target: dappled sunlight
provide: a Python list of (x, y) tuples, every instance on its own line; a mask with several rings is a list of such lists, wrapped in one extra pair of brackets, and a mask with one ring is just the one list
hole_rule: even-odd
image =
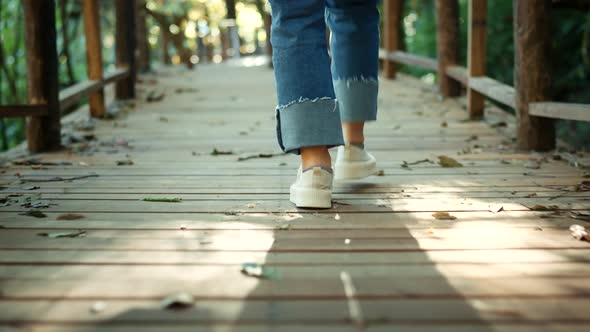
[[(72, 41), (51, 41), (59, 53), (58, 80), (13, 80), (19, 90), (30, 84), (49, 105), (25, 105), (17, 111), (41, 111), (49, 116), (27, 113), (31, 142), (55, 139), (56, 151), (43, 152), (48, 146), (35, 145), (28, 155), (22, 146), (0, 168), (0, 328), (49, 331), (305, 331), (514, 331), (567, 331), (589, 325), (585, 309), (590, 296), (588, 242), (575, 240), (568, 229), (572, 223), (583, 224), (588, 212), (587, 154), (573, 152), (529, 153), (521, 150), (517, 118), (486, 103), (485, 121), (476, 120), (473, 99), (488, 94), (497, 102), (510, 104), (524, 92), (487, 78), (470, 77), (460, 62), (444, 60), (450, 43), (437, 43), (433, 28), (437, 25), (435, 2), (410, 1), (398, 22), (406, 29), (405, 50), (391, 50), (392, 15), (384, 15), (382, 72), (380, 78), (379, 121), (366, 125), (366, 149), (377, 158), (379, 172), (360, 181), (334, 181), (331, 209), (299, 209), (290, 202), (290, 188), (301, 160), (296, 154), (282, 154), (276, 139), (276, 83), (270, 66), (269, 15), (263, 1), (192, 0), (188, 1), (147, 0), (145, 8), (133, 8), (123, 0), (112, 2), (83, 1), (94, 11), (85, 11), (74, 1), (57, 2), (59, 19), (45, 30), (47, 15), (38, 15), (38, 20), (7, 18), (19, 24), (36, 24), (45, 39), (52, 38), (46, 31), (62, 33), (60, 24), (71, 20)], [(15, 74), (28, 69), (10, 42), (3, 41), (9, 48), (7, 64), (20, 63)], [(467, 24), (482, 36), (486, 26), (505, 25), (504, 20), (481, 20)], [(458, 90), (469, 89), (468, 97), (453, 97), (443, 89), (445, 78)], [(12, 0), (0, 2), (1, 8), (26, 6), (54, 3)], [(122, 33), (132, 31), (120, 14), (136, 15), (137, 34)], [(161, 300), (180, 294), (183, 301), (172, 308)], [(92, 39), (75, 29), (98, 33), (97, 44), (81, 45)], [(103, 70), (83, 81), (92, 68), (113, 68), (114, 74)], [(51, 138), (41, 129), (53, 126), (62, 125)], [(109, 56), (95, 61), (84, 56), (101, 54), (101, 46)], [(474, 7), (460, 0), (461, 15)], [(424, 52), (419, 57), (410, 53), (419, 43)], [(88, 12), (98, 13), (95, 25), (88, 21)], [(56, 110), (63, 114), (73, 111), (60, 123)], [(53, 71), (44, 60), (41, 73)], [(425, 57), (438, 49), (443, 56)], [(137, 68), (126, 67), (136, 58)], [(432, 35), (425, 43), (425, 29)], [(19, 104), (17, 97), (5, 101)]]

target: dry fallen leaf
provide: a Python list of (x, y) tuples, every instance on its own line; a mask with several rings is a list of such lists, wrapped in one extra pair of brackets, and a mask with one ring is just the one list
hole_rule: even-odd
[(134, 162), (131, 160), (120, 160), (116, 162), (116, 165), (119, 166), (129, 166), (134, 165)]
[(94, 314), (97, 314), (105, 310), (107, 305), (106, 302), (98, 301), (94, 303), (93, 304), (90, 309), (90, 312)]
[(590, 212), (574, 211), (570, 212), (570, 214), (571, 218), (590, 222)]
[(590, 241), (590, 236), (584, 227), (580, 225), (574, 224), (576, 225), (571, 225), (569, 229), (570, 230), (572, 235), (576, 240), (583, 241)]
[(463, 167), (463, 164), (450, 157), (443, 155), (439, 156), (438, 157), (439, 161), (439, 165), (445, 168), (450, 168)]
[(86, 231), (76, 231), (72, 232), (48, 232), (38, 233), (37, 235), (44, 237), (55, 238), (72, 238), (85, 237), (87, 233)]
[(77, 220), (85, 218), (83, 215), (77, 214), (64, 214), (57, 217), (57, 220)]
[(530, 210), (535, 211), (552, 211), (559, 210), (559, 207), (555, 205), (546, 206), (542, 205), (535, 205), (531, 207), (529, 207)]
[(582, 181), (582, 182), (576, 185), (575, 184), (574, 190), (577, 192), (583, 192), (590, 191), (590, 181)]
[(241, 267), (241, 273), (248, 276), (262, 279), (266, 279), (275, 280), (280, 279), (280, 274), (276, 269), (267, 267), (261, 264), (255, 263), (244, 263)]
[(165, 96), (165, 94), (163, 93), (158, 93), (155, 91), (150, 91), (147, 96), (146, 99), (147, 102), (158, 102), (163, 100)]
[(194, 299), (192, 295), (187, 293), (179, 293), (170, 295), (163, 299), (160, 303), (160, 307), (163, 309), (170, 309), (174, 310), (190, 308), (194, 305)]
[(455, 220), (458, 218), (456, 217), (451, 215), (447, 212), (436, 212), (432, 214), (433, 217), (438, 220)]
[(529, 161), (522, 165), (526, 168), (533, 169), (540, 169), (541, 167), (540, 163), (537, 161)]
[(279, 230), (291, 230), (291, 224), (284, 224), (282, 225), (278, 226), (274, 229)]
[(28, 216), (36, 218), (44, 218), (48, 216), (42, 212), (38, 210), (31, 210), (23, 213), (19, 213), (19, 215)]

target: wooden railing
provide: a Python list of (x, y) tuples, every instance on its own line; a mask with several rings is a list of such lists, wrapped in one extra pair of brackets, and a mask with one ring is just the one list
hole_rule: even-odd
[(515, 14), (515, 87), (506, 85), (486, 76), (487, 26), (487, 0), (469, 0), (467, 68), (458, 66), (459, 54), (459, 9), (458, 0), (436, 0), (438, 60), (406, 53), (401, 48), (403, 35), (401, 27), (404, 0), (384, 0), (384, 47), (379, 54), (384, 63), (384, 77), (395, 78), (397, 72), (396, 63), (425, 68), (438, 72), (440, 93), (445, 97), (455, 97), (459, 95), (461, 85), (465, 86), (467, 93), (467, 109), (472, 120), (483, 117), (485, 97), (489, 98), (499, 103), (515, 109), (518, 121), (517, 138), (519, 147), (528, 150), (549, 150), (555, 147), (555, 130), (552, 118), (585, 121), (590, 121), (590, 105), (550, 102), (551, 85), (550, 60), (550, 27), (548, 23), (552, 4), (552, 0), (514, 0)]
[(58, 149), (61, 147), (61, 111), (78, 103), (84, 98), (88, 96), (90, 112), (93, 117), (101, 117), (105, 115), (105, 101), (103, 90), (106, 85), (116, 82), (116, 99), (127, 99), (135, 97), (135, 12), (135, 0), (114, 0), (116, 15), (116, 69), (108, 74), (103, 74), (102, 53), (98, 0), (83, 0), (83, 15), (86, 44), (88, 79), (60, 91), (58, 81), (58, 65), (56, 39), (55, 0), (23, 0), (25, 23), (25, 39), (27, 58), (28, 105), (0, 105), (0, 117), (28, 117), (26, 133), (29, 151), (33, 153)]

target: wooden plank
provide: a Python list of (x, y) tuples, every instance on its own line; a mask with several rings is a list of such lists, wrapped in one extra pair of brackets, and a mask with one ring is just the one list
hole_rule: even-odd
[(30, 117), (27, 122), (27, 140), (29, 152), (35, 153), (59, 149), (61, 145), (61, 136), (60, 109), (58, 93), (59, 86), (58, 79), (58, 65), (56, 43), (55, 12), (55, 0), (44, 1), (27, 0), (23, 2), (25, 21), (25, 43), (26, 47), (28, 102), (34, 105), (42, 104), (47, 106), (47, 116), (40, 116)]
[[(427, 265), (432, 267), (442, 265), (455, 265), (468, 266), (475, 265), (520, 264), (527, 265), (531, 268), (540, 263), (548, 266), (573, 262), (587, 262), (587, 251), (576, 249), (521, 249), (517, 250), (503, 249), (488, 251), (484, 254), (478, 250), (433, 251), (423, 252), (384, 252), (380, 253), (362, 252), (350, 252), (345, 255), (332, 252), (299, 253), (295, 252), (246, 252), (224, 251), (215, 252), (163, 251), (118, 251), (86, 250), (82, 252), (72, 249), (59, 249), (50, 250), (19, 249), (1, 250), (0, 265), (9, 266), (35, 266), (40, 267), (52, 265), (57, 266), (93, 265), (98, 266), (177, 266), (229, 266), (234, 268), (247, 261), (263, 262), (276, 267), (298, 267), (302, 266), (315, 267), (329, 266), (345, 268), (352, 267), (368, 269), (372, 266), (390, 266), (402, 269), (409, 266)], [(22, 296), (32, 290), (4, 287), (4, 295)], [(318, 234), (328, 234), (334, 230), (316, 229), (309, 231)], [(512, 279), (527, 278), (538, 278), (549, 279), (549, 277), (519, 276), (512, 277)], [(257, 230), (247, 230), (237, 229), (233, 232), (242, 232), (256, 234)], [(55, 290), (47, 288), (44, 295), (49, 296)], [(118, 276), (118, 280), (129, 280), (125, 274)], [(38, 278), (31, 277), (27, 280), (47, 279), (45, 275)], [(571, 279), (583, 278), (583, 276), (570, 276)], [(470, 279), (458, 275), (456, 279)]]
[(514, 108), (515, 106), (515, 100), (516, 92), (514, 88), (510, 86), (501, 83), (488, 77), (484, 76), (485, 77), (472, 77), (468, 79), (469, 85), (468, 83), (469, 88), (477, 92), (483, 96), (487, 97), (496, 101), (504, 105)]
[(529, 112), (529, 103), (550, 101), (551, 91), (551, 75), (550, 68), (551, 60), (550, 56), (551, 46), (550, 34), (551, 0), (537, 0), (535, 1), (514, 1), (515, 63), (516, 111), (518, 120), (517, 139), (519, 148), (529, 150), (552, 150), (555, 146), (555, 131), (554, 122), (551, 118), (531, 116)]
[[(386, 0), (383, 4), (383, 17), (384, 21), (383, 25), (384, 37), (384, 46), (387, 53), (395, 52), (401, 49), (403, 35), (402, 24), (404, 4), (404, 0)], [(385, 77), (389, 79), (395, 78), (397, 73), (397, 68), (393, 60), (386, 58), (384, 62), (383, 72)]]
[(38, 104), (36, 105), (0, 105), (0, 118), (11, 117), (25, 117), (46, 116), (48, 113), (48, 109), (47, 105)]
[(107, 234), (121, 234), (116, 231), (88, 231), (85, 237), (80, 239), (53, 239), (39, 236), (37, 232), (30, 230), (8, 230), (3, 232), (1, 250), (65, 250), (127, 252), (232, 252), (321, 253), (346, 253), (361, 252), (378, 254), (379, 253), (443, 251), (471, 251), (516, 250), (540, 249), (549, 250), (581, 250), (590, 253), (590, 248), (586, 243), (572, 239), (567, 230), (546, 230), (541, 233), (532, 229), (524, 231), (505, 228), (495, 232), (488, 230), (489, 236), (443, 236), (447, 234), (473, 234), (473, 229), (454, 233), (449, 230), (437, 230), (430, 234), (425, 230), (416, 231), (422, 237), (406, 236), (355, 238), (353, 233), (349, 237), (335, 238), (285, 238), (281, 236), (277, 238), (271, 234), (259, 233), (242, 234), (238, 232), (217, 237), (212, 235), (201, 237), (195, 237), (193, 232), (183, 232), (173, 237), (124, 237), (118, 236), (108, 237)]
[[(333, 278), (335, 282), (342, 270), (347, 271), (354, 280), (367, 279), (391, 279), (393, 285), (400, 279), (441, 278), (463, 278), (476, 279), (485, 284), (486, 279), (501, 278), (517, 278), (525, 276), (532, 278), (578, 278), (580, 290), (587, 290), (588, 286), (584, 286), (583, 279), (590, 277), (590, 269), (587, 262), (568, 263), (537, 263), (533, 264), (511, 263), (485, 264), (425, 264), (356, 266), (336, 265), (329, 265), (319, 268), (313, 265), (275, 266), (282, 276), (281, 280), (292, 281), (305, 279), (309, 281)], [(0, 279), (26, 279), (66, 280), (91, 278), (104, 280), (115, 279), (133, 280), (144, 279), (149, 275), (152, 281), (171, 279), (184, 279), (191, 283), (204, 282), (208, 279), (217, 279), (220, 285), (229, 285), (241, 278), (246, 278), (240, 272), (240, 264), (226, 265), (155, 265), (148, 264), (142, 265), (114, 264), (110, 265), (92, 264), (65, 265), (61, 264), (34, 265), (28, 264), (18, 265), (0, 265)], [(174, 250), (152, 250), (153, 254), (182, 251), (197, 253), (197, 250), (178, 249)], [(119, 255), (130, 250), (111, 250), (111, 255)], [(354, 251), (341, 251), (341, 255), (350, 253)], [(278, 251), (260, 251), (272, 254)], [(308, 256), (315, 255), (306, 250)], [(427, 251), (422, 251), (422, 255), (428, 255)], [(49, 248), (39, 248), (45, 250), (52, 250)], [(586, 292), (585, 298), (590, 298)], [(154, 246), (161, 243), (154, 242)], [(82, 250), (80, 254), (87, 253)], [(274, 265), (269, 261), (269, 266)]]
[[(472, 78), (484, 76), (486, 72), (487, 31), (487, 0), (469, 0), (468, 37), (468, 68), (470, 83)], [(475, 119), (482, 118), (484, 114), (485, 100), (484, 96), (469, 86), (467, 90), (467, 106), (470, 118)]]
[(129, 71), (128, 78), (117, 81), (116, 86), (116, 99), (130, 99), (135, 98), (136, 94), (135, 81), (136, 83), (136, 30), (136, 9), (135, 0), (121, 0), (115, 2), (115, 14), (116, 26), (115, 30), (116, 50), (116, 63), (117, 67), (127, 67)]
[[(92, 81), (100, 82), (103, 78), (103, 70), (102, 47), (100, 23), (99, 5), (98, 0), (83, 0), (82, 8), (85, 33), (88, 78)], [(104, 92), (100, 83), (98, 83), (100, 87), (96, 90), (88, 93), (90, 113), (92, 117), (101, 118), (106, 114)]]
[(437, 39), (438, 61), (439, 89), (443, 97), (455, 97), (460, 95), (460, 84), (452, 80), (447, 74), (447, 68), (456, 65), (459, 61), (459, 4), (457, 0), (435, 0), (437, 16)]
[(212, 231), (217, 230), (273, 230), (284, 223), (290, 223), (293, 230), (330, 230), (339, 229), (352, 232), (361, 229), (378, 229), (386, 231), (399, 228), (428, 230), (432, 227), (434, 231), (447, 228), (467, 228), (478, 232), (478, 228), (494, 228), (498, 229), (539, 227), (553, 229), (569, 228), (573, 220), (566, 214), (556, 214), (551, 212), (520, 211), (496, 213), (488, 211), (472, 212), (452, 212), (457, 219), (442, 223), (434, 218), (431, 212), (393, 213), (339, 213), (335, 211), (327, 213), (307, 213), (303, 211), (291, 213), (286, 212), (270, 213), (229, 213), (217, 214), (204, 212), (198, 213), (152, 213), (146, 214), (138, 213), (95, 213), (90, 211), (82, 212), (84, 220), (56, 220), (64, 213), (45, 211), (47, 218), (35, 219), (27, 216), (7, 213), (2, 225), (8, 228), (82, 228), (90, 230), (116, 229), (169, 229), (178, 230), (183, 226), (190, 230)]
[[(347, 301), (330, 300), (322, 301), (222, 301), (216, 300), (199, 302), (198, 306), (180, 311), (160, 309), (158, 300), (153, 301), (110, 301), (106, 311), (98, 315), (89, 310), (93, 305), (94, 301), (52, 301), (20, 302), (12, 301), (0, 302), (0, 310), (3, 314), (2, 324), (22, 325), (27, 324), (40, 324), (86, 326), (100, 325), (124, 327), (130, 325), (165, 327), (168, 324), (182, 324), (194, 326), (212, 325), (233, 326), (256, 324), (268, 324), (274, 327), (284, 324), (305, 328), (306, 324), (320, 324), (330, 326), (351, 326)], [(581, 297), (577, 299), (567, 298), (541, 299), (482, 299), (426, 300), (415, 299), (399, 300), (359, 300), (366, 324), (377, 325), (384, 322), (420, 326), (429, 325), (440, 326), (471, 325), (482, 326), (509, 324), (532, 325), (537, 328), (554, 323), (583, 325), (590, 322), (586, 317), (583, 309), (590, 304), (590, 299)]]
[[(220, 300), (274, 301), (281, 300), (347, 300), (341, 285), (333, 277), (313, 279), (317, 289), (306, 287), (311, 278), (280, 280), (271, 284), (260, 284), (255, 293), (251, 295), (252, 285), (257, 281), (233, 275), (229, 277), (223, 277), (218, 280), (203, 280), (201, 284), (189, 283), (183, 278), (159, 280), (133, 279), (122, 276), (113, 276), (106, 288), (103, 280), (90, 276), (86, 279), (70, 279), (62, 280), (39, 278), (29, 278), (24, 280), (12, 279), (3, 279), (3, 301), (14, 301), (29, 302), (41, 300), (80, 301), (109, 301), (113, 300), (156, 301), (167, 295), (177, 292), (179, 284), (185, 284), (183, 291), (193, 295), (197, 301)], [(589, 296), (590, 288), (576, 289), (581, 278), (510, 277), (491, 279), (489, 284), (483, 284), (479, 278), (454, 278), (428, 277), (412, 279), (372, 277), (355, 281), (358, 291), (357, 298), (362, 300), (375, 299), (396, 299), (411, 298), (424, 300), (431, 299), (456, 299), (463, 297), (471, 299), (506, 298), (522, 298), (533, 299), (577, 297)], [(215, 287), (222, 283), (227, 286)]]
[[(269, 230), (253, 230), (249, 231), (235, 230), (220, 230), (212, 232), (207, 230), (187, 230), (172, 229), (168, 230), (156, 229), (149, 230), (143, 229), (89, 229), (86, 238), (97, 239), (104, 239), (109, 238), (114, 240), (127, 239), (131, 240), (138, 239), (169, 240), (177, 239), (180, 237), (197, 239), (201, 241), (225, 243), (229, 243), (233, 240), (240, 240), (257, 239), (264, 240), (273, 239), (281, 242), (281, 246), (286, 243), (307, 242), (315, 243), (324, 240), (336, 243), (341, 242), (348, 238), (352, 241), (407, 241), (414, 240), (418, 242), (435, 238), (453, 241), (462, 242), (473, 233), (473, 228), (461, 228), (441, 227), (435, 229), (412, 229), (394, 228), (386, 230), (380, 229), (358, 229), (352, 233), (350, 229), (311, 230), (299, 229), (292, 229), (285, 231), (275, 229)], [(531, 243), (531, 238), (537, 238), (542, 242), (552, 239), (558, 239), (568, 232), (568, 228), (546, 228), (541, 231), (535, 227), (504, 227), (498, 228), (488, 225), (481, 225), (481, 233), (485, 233), (487, 238), (499, 237), (504, 238), (508, 236), (511, 241), (526, 243)], [(42, 227), (34, 228), (9, 227), (2, 230), (2, 237), (28, 239), (33, 234), (62, 230), (66, 231), (70, 228), (46, 228)], [(15, 261), (8, 251), (0, 261)], [(64, 262), (64, 257), (56, 256), (53, 261)], [(27, 260), (39, 261), (39, 255)], [(562, 244), (567, 244), (571, 242), (569, 238), (564, 240)], [(68, 263), (76, 263), (75, 259)], [(86, 229), (81, 225), (80, 229)]]
[[(589, 192), (565, 192), (583, 180), (583, 171), (551, 159), (552, 155), (532, 155), (505, 147), (510, 137), (501, 135), (515, 127), (515, 119), (490, 110), (489, 123), (505, 122), (507, 127), (497, 131), (484, 122), (467, 122), (459, 100), (438, 101), (434, 88), (402, 75), (382, 83), (389, 93), (381, 95), (381, 122), (367, 128), (368, 145), (386, 174), (356, 182), (336, 183), (334, 199), (341, 204), (324, 211), (294, 209), (286, 197), (298, 163), (296, 155), (236, 162), (239, 156), (274, 151), (274, 121), (265, 110), (274, 107), (272, 72), (264, 67), (241, 68), (235, 65), (200, 66), (198, 74), (170, 67), (144, 77), (142, 89), (165, 92), (164, 101), (147, 104), (141, 90), (136, 103), (138, 109), (112, 122), (96, 121), (97, 142), (125, 140), (130, 147), (102, 144), (87, 153), (60, 153), (35, 156), (44, 161), (70, 161), (73, 165), (33, 169), (29, 166), (8, 166), (0, 176), (0, 197), (15, 193), (53, 204), (42, 210), (48, 217), (39, 219), (17, 214), (29, 210), (15, 203), (0, 209), (0, 278), (2, 286), (0, 329), (10, 325), (44, 331), (104, 330), (225, 330), (236, 327), (257, 330), (344, 330), (351, 327), (347, 300), (339, 274), (346, 270), (355, 287), (355, 297), (370, 323), (368, 330), (461, 331), (536, 331), (542, 323), (544, 328), (586, 326), (582, 300), (590, 299), (585, 281), (590, 275), (587, 259), (588, 244), (571, 239), (568, 228), (578, 221), (568, 217), (574, 207), (587, 212)], [(161, 297), (176, 291), (187, 291), (197, 297), (196, 311), (162, 311), (157, 304)], [(280, 270), (282, 280), (260, 280), (240, 274), (241, 263), (261, 262)], [(441, 153), (460, 160), (466, 167), (450, 169), (424, 163), (403, 171), (399, 164), (429, 158), (435, 160)], [(36, 233), (86, 230), (86, 238), (50, 239)], [(457, 220), (437, 221), (427, 209), (450, 209)], [(179, 204), (138, 201), (149, 196), (184, 198)], [(69, 181), (27, 182), (90, 174), (97, 173), (98, 177)], [(564, 211), (530, 211), (525, 205), (559, 205)], [(67, 117), (65, 124), (74, 128), (88, 116), (81, 112)], [(104, 312), (91, 315), (88, 308), (99, 300), (108, 303)], [(526, 161), (546, 157), (540, 169), (524, 168)], [(84, 220), (57, 220), (68, 211), (84, 215)], [(463, 147), (479, 145), (482, 153), (456, 154)], [(233, 150), (237, 155), (211, 156), (212, 148)], [(134, 166), (116, 166), (116, 161), (130, 158)], [(255, 87), (248, 83), (254, 76), (260, 81)], [(196, 86), (199, 91), (175, 92)], [(276, 229), (290, 223), (291, 230)]]
[[(518, 322), (504, 322), (496, 325), (471, 323), (443, 324), (434, 323), (430, 324), (402, 323), (385, 322), (381, 321), (372, 325), (364, 330), (371, 332), (405, 331), (412, 332), (531, 332), (538, 332), (539, 327), (535, 325), (524, 325)], [(357, 332), (359, 328), (351, 324), (336, 325), (304, 323), (296, 324), (284, 324), (274, 323), (272, 326), (284, 332), (317, 331), (328, 332)], [(220, 332), (227, 331), (227, 325), (203, 325), (187, 324), (175, 321), (167, 323), (165, 327), (166, 331), (175, 332)], [(55, 332), (57, 328), (61, 332), (78, 332), (87, 325), (80, 323), (56, 323), (44, 325), (40, 322), (34, 324), (30, 322), (27, 326), (37, 332)], [(544, 322), (543, 327), (554, 332), (586, 332), (586, 327), (582, 324), (564, 322), (560, 323)], [(148, 325), (124, 323), (124, 329), (133, 330), (139, 330), (147, 332), (160, 332), (163, 327), (156, 324)], [(269, 327), (265, 322), (248, 322), (248, 324), (241, 324), (239, 328), (240, 332), (256, 332), (263, 331)], [(92, 331), (101, 332), (119, 332), (123, 327), (111, 322), (111, 324), (92, 324)], [(0, 324), (8, 332), (21, 332), (23, 328)]]
[(584, 104), (563, 103), (549, 102), (538, 102), (529, 104), (529, 115), (541, 117), (570, 120), (579, 121), (590, 121), (590, 105)]

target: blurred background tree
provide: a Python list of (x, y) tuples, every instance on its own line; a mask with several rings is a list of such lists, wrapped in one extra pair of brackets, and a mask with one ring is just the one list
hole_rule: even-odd
[[(219, 63), (231, 57), (264, 55), (270, 46), (267, 39), (270, 21), (264, 0), (136, 0), (138, 4), (138, 42), (140, 71), (149, 71), (159, 66), (183, 64), (191, 68), (199, 63)], [(553, 43), (554, 101), (590, 103), (590, 7), (582, 2), (579, 7), (557, 6), (553, 12)], [(22, 5), (20, 0), (0, 0), (0, 103), (26, 103), (26, 72)], [(86, 79), (86, 59), (80, 0), (56, 0), (60, 86), (64, 88)], [(514, 53), (512, 0), (489, 1), (488, 38), (493, 47), (488, 47), (488, 76), (513, 86)], [(405, 35), (405, 47), (409, 52), (436, 58), (436, 20), (433, 0), (406, 0), (403, 24)], [(114, 0), (99, 1), (101, 8), (101, 30), (103, 42), (103, 56), (106, 70), (114, 68)], [(571, 121), (558, 121), (558, 136), (579, 149), (590, 149), (590, 124)], [(6, 150), (24, 140), (24, 121), (20, 119), (0, 119), (0, 150)], [(404, 66), (403, 71), (433, 85), (437, 79), (435, 72)], [(461, 50), (466, 51), (467, 35), (467, 0), (459, 0), (461, 11)], [(466, 66), (466, 54), (462, 53), (461, 62)]]

